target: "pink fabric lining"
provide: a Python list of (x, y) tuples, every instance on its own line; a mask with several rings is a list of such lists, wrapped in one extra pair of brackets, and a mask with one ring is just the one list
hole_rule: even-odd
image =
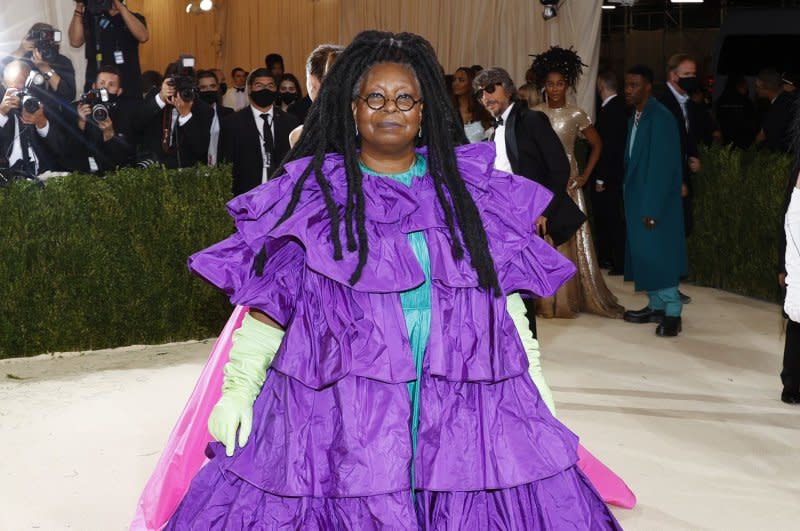
[(228, 360), (234, 331), (240, 327), (248, 308), (244, 306), (237, 306), (217, 339), (195, 387), (183, 411), (171, 433), (164, 450), (138, 502), (136, 515), (130, 527), (130, 531), (159, 530), (165, 525), (180, 503), (196, 473), (206, 461), (205, 448), (212, 438), (208, 431), (207, 424), (211, 411), (220, 398), (223, 381), (223, 367)]

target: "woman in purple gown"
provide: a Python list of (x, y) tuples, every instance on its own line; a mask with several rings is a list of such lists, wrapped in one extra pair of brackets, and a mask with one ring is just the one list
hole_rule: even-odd
[[(535, 235), (534, 221), (551, 199), (550, 192), (531, 181), (493, 169), (494, 149), (490, 144), (467, 145), (456, 111), (451, 107), (432, 46), (420, 36), (369, 31), (358, 35), (331, 68), (307, 117), (303, 133), (277, 178), (228, 203), (238, 232), (190, 259), (191, 270), (228, 293), (234, 303), (251, 307), (253, 337), (235, 339), (220, 401), (211, 416), (210, 429), (218, 440), (206, 450), (210, 460), (198, 473), (166, 529), (481, 530), (573, 529), (592, 530), (619, 529), (619, 525), (577, 465), (577, 437), (551, 415), (528, 374), (528, 358), (506, 303), (519, 292), (548, 297), (575, 272), (575, 267)], [(255, 338), (265, 338), (258, 363), (243, 364), (235, 342), (259, 345)]]

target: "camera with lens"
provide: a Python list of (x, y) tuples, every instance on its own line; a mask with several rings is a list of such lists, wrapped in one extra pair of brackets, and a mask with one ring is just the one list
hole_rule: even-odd
[(166, 81), (168, 85), (175, 88), (177, 93), (183, 101), (189, 102), (194, 100), (198, 92), (198, 88), (195, 79), (195, 59), (193, 56), (181, 55), (175, 65), (175, 74)]
[(41, 88), (45, 82), (45, 77), (40, 73), (32, 70), (25, 83), (24, 88), (16, 92), (16, 96), (21, 100), (22, 108), (25, 112), (32, 114), (38, 111), (41, 105), (41, 101), (37, 95), (38, 92), (42, 90)]
[(77, 0), (77, 2), (85, 5), (88, 13), (92, 15), (100, 15), (111, 10), (113, 4), (112, 0)]
[(91, 106), (91, 116), (93, 120), (98, 123), (108, 120), (110, 115), (110, 110), (115, 107), (115, 103), (105, 88), (89, 90), (81, 96), (80, 103)]
[(51, 29), (38, 29), (32, 31), (27, 35), (26, 39), (33, 42), (35, 47), (41, 55), (44, 61), (51, 63), (57, 58), (59, 52), (59, 48), (62, 38), (62, 34), (60, 31)]

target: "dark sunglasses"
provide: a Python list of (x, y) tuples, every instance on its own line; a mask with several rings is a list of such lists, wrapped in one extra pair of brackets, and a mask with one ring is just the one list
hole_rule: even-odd
[(500, 86), (504, 83), (500, 82), (495, 82), (477, 90), (475, 93), (475, 97), (480, 100), (485, 92), (492, 95), (495, 91), (497, 86)]

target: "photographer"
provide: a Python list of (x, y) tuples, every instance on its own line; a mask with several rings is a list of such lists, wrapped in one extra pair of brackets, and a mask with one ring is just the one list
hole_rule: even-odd
[(193, 58), (187, 58), (192, 64), (176, 62), (168, 68), (163, 82), (159, 91), (150, 93), (137, 114), (134, 125), (136, 131), (141, 137), (145, 152), (169, 168), (189, 167), (199, 163), (207, 164), (210, 139), (210, 131), (214, 113), (210, 106), (200, 99), (194, 77)]
[(136, 152), (136, 143), (133, 137), (131, 120), (137, 110), (135, 102), (121, 98), (124, 91), (121, 87), (122, 77), (116, 68), (108, 66), (102, 68), (92, 86), (92, 90), (83, 95), (77, 105), (77, 129), (71, 137), (68, 151), (70, 158), (69, 167), (83, 172), (102, 173), (130, 164)]
[(68, 30), (70, 45), (77, 48), (85, 44), (85, 54), (87, 61), (86, 77), (84, 91), (88, 91), (102, 66), (114, 66), (120, 71), (123, 81), (124, 97), (138, 99), (142, 93), (142, 86), (139, 52), (139, 44), (147, 41), (149, 37), (145, 19), (141, 14), (129, 12), (124, 0), (79, 0), (75, 6), (75, 11)]
[(36, 23), (28, 31), (17, 49), (0, 62), (0, 66), (4, 67), (14, 60), (23, 60), (46, 78), (47, 82), (45, 88), (48, 92), (56, 96), (57, 100), (61, 105), (72, 101), (75, 97), (76, 92), (74, 67), (70, 59), (59, 53), (61, 38), (61, 32), (54, 29), (51, 25), (44, 23)]
[(25, 61), (15, 60), (6, 65), (3, 72), (3, 96), (0, 102), (0, 160), (0, 167), (9, 167), (29, 176), (37, 176), (45, 171), (57, 169), (55, 154), (63, 150), (62, 137), (56, 125), (50, 121), (45, 113), (45, 108), (40, 99), (45, 90), (36, 87), (32, 81), (31, 68)]

